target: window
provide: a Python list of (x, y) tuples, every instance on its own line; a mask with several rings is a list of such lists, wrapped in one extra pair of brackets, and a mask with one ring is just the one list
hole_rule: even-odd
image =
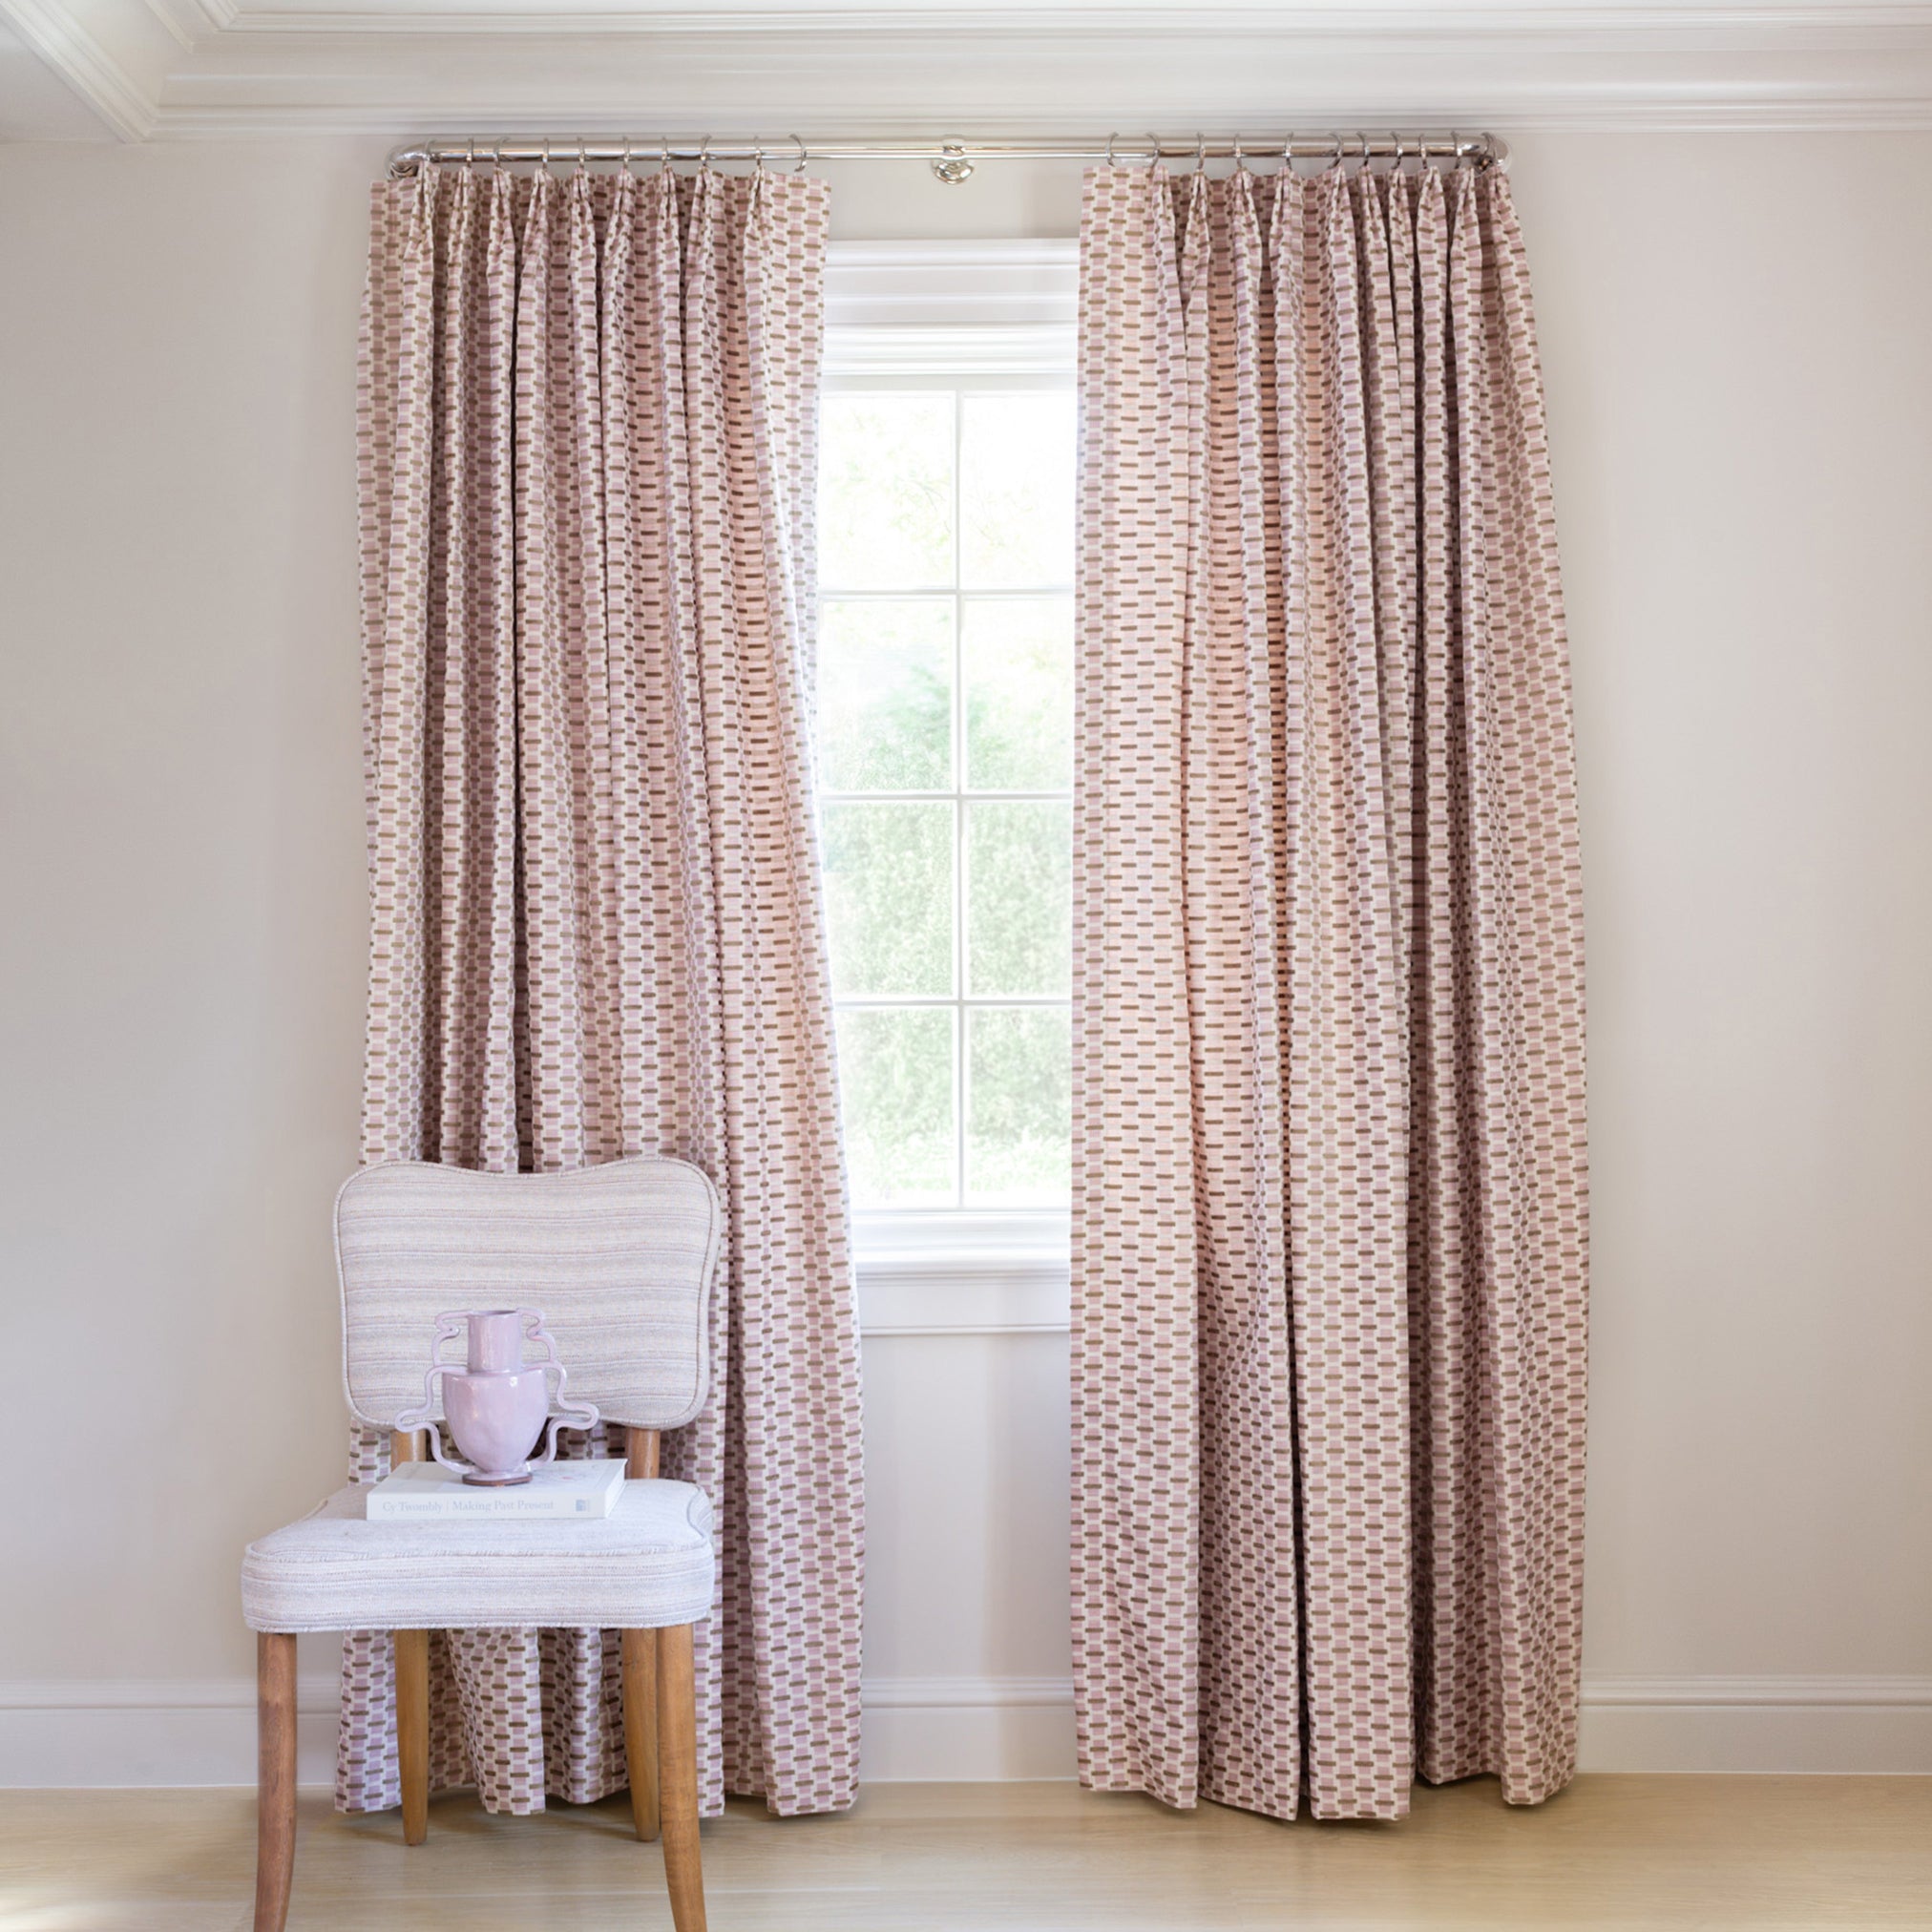
[[(821, 418), (819, 539), (818, 803), (848, 1163), (864, 1254), (934, 1224), (951, 1246), (1006, 1246), (1030, 1223), (1036, 1245), (1062, 1246), (1069, 1180), (1072, 691), (1075, 432), (1069, 328), (947, 326), (946, 263), (926, 248), (885, 305), (896, 327), (840, 329), (839, 263), (832, 270), (828, 379)], [(1072, 295), (1061, 255), (1044, 276), (1036, 259), (1024, 264), (1034, 302)], [(962, 304), (988, 304), (985, 273), (955, 281)], [(935, 320), (905, 326), (909, 282)], [(866, 262), (875, 298), (883, 250)]]

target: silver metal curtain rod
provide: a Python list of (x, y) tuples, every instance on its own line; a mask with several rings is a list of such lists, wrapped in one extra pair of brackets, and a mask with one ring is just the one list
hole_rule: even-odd
[(1508, 146), (1494, 134), (1437, 130), (1424, 132), (1363, 131), (1163, 137), (1152, 134), (1046, 139), (942, 140), (774, 137), (554, 136), (478, 139), (430, 138), (399, 147), (388, 158), (391, 178), (411, 176), (427, 165), (480, 163), (500, 165), (700, 163), (739, 161), (798, 173), (817, 160), (926, 160), (940, 181), (956, 185), (967, 179), (981, 159), (1053, 158), (1130, 164), (1174, 158), (1204, 165), (1208, 159), (1231, 159), (1244, 164), (1317, 160), (1366, 163), (1379, 159), (1506, 166)]

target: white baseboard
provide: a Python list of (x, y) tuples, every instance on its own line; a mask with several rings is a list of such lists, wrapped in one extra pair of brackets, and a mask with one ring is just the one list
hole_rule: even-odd
[(976, 1781), (1069, 1779), (1075, 1774), (1075, 1739), (1072, 1686), (1065, 1678), (906, 1678), (867, 1680), (863, 1693), (861, 1775), (865, 1781)]
[(1818, 1774), (1932, 1774), (1932, 1676), (1701, 1676), (1644, 1677), (1585, 1673), (1579, 1762), (1582, 1770)]
[[(184, 1787), (254, 1784), (256, 1774), (256, 1686), (251, 1678), (201, 1680), (88, 1680), (0, 1684), (0, 1788)], [(298, 1779), (304, 1785), (333, 1784), (340, 1680), (330, 1673), (298, 1679)]]
[[(1581, 1762), (1585, 1771), (1832, 1774), (1932, 1774), (1932, 1677), (1817, 1676), (1587, 1676), (1584, 1687)], [(225, 1786), (252, 1784), (255, 1770), (254, 1687), (247, 1679), (0, 1683), (0, 1787)], [(1071, 1777), (1073, 1774), (1072, 1695), (1065, 1679), (939, 1677), (871, 1680), (866, 1686), (863, 1774), (870, 1781), (986, 1781)], [(323, 1786), (332, 1781), (337, 1685), (333, 1676), (304, 1676), (299, 1684), (301, 1781)]]

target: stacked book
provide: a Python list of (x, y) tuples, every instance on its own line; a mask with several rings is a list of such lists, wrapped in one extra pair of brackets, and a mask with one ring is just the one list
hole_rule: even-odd
[(622, 1491), (627, 1466), (621, 1459), (598, 1459), (557, 1462), (534, 1470), (528, 1482), (505, 1487), (466, 1483), (460, 1473), (433, 1461), (405, 1462), (370, 1488), (367, 1501), (368, 1522), (476, 1519), (521, 1520), (608, 1518)]

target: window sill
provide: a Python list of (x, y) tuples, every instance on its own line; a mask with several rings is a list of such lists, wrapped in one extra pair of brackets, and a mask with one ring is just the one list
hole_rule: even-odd
[(854, 1245), (861, 1334), (867, 1335), (1065, 1334), (1069, 1317), (1069, 1218), (1064, 1210), (1033, 1212), (861, 1213), (854, 1218)]

